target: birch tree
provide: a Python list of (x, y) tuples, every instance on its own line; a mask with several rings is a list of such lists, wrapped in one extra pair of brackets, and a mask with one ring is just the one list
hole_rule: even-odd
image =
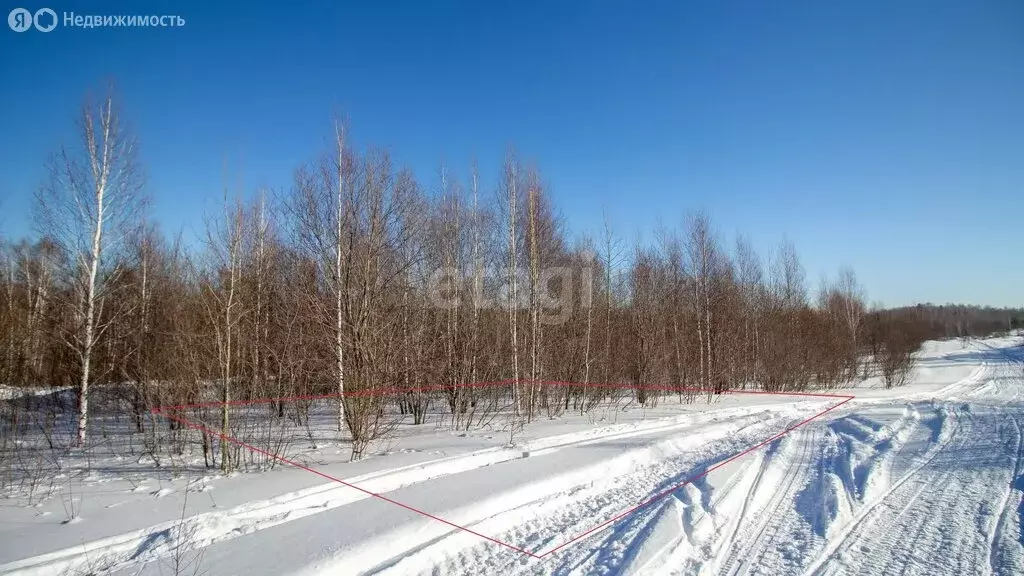
[(111, 304), (109, 291), (119, 271), (115, 263), (126, 237), (141, 220), (145, 201), (142, 191), (144, 177), (137, 159), (137, 140), (123, 125), (113, 96), (109, 93), (102, 101), (85, 103), (79, 121), (79, 140), (75, 146), (61, 148), (48, 162), (49, 180), (37, 193), (35, 220), (40, 232), (53, 238), (68, 256), (67, 275), (71, 297), (65, 303), (73, 312), (73, 329), (65, 340), (77, 359), (78, 410), (77, 443), (84, 446), (87, 438), (89, 411), (89, 385), (97, 377), (93, 372), (93, 358), (98, 345), (118, 315), (107, 312), (100, 321), (103, 305)]
[(741, 303), (743, 318), (743, 345), (744, 384), (759, 382), (760, 374), (758, 369), (760, 358), (761, 321), (763, 313), (764, 291), (764, 274), (762, 261), (750, 243), (742, 236), (736, 239), (736, 257), (738, 272), (738, 281), (741, 289), (742, 299)]
[(321, 322), (329, 331), (332, 345), (334, 387), (338, 396), (337, 431), (342, 431), (346, 424), (345, 402), (347, 329), (346, 322), (349, 276), (346, 264), (350, 257), (353, 239), (354, 160), (346, 142), (346, 130), (342, 123), (336, 122), (334, 128), (334, 149), (319, 167), (319, 173), (303, 170), (297, 171), (295, 189), (289, 200), (288, 208), (294, 220), (301, 251), (316, 265), (321, 284), (325, 290), (327, 298), (311, 295), (313, 304)]
[(538, 187), (531, 184), (528, 194), (528, 217), (529, 259), (530, 275), (529, 279), (531, 328), (530, 336), (531, 344), (530, 354), (531, 358), (529, 392), (529, 416), (532, 420), (536, 394), (537, 382), (540, 377), (540, 323), (539, 319), (540, 307), (539, 299), (540, 265), (540, 257), (538, 231)]
[[(206, 297), (204, 302), (214, 334), (217, 354), (217, 363), (221, 384), (221, 429), (224, 434), (231, 435), (230, 420), (230, 404), (233, 400), (232, 381), (236, 376), (237, 366), (238, 333), (243, 311), (240, 292), (243, 238), (245, 223), (244, 209), (240, 201), (231, 202), (225, 190), (222, 222), (208, 225), (207, 244), (213, 259), (211, 272), (213, 277), (204, 284)], [(232, 461), (227, 440), (221, 436), (221, 468), (226, 473), (231, 470)]]
[(513, 392), (515, 408), (517, 414), (522, 410), (519, 388), (519, 368), (517, 322), (518, 316), (518, 248), (517, 226), (518, 169), (517, 160), (510, 154), (506, 159), (504, 173), (504, 184), (508, 197), (508, 259), (507, 263), (508, 295), (508, 309), (510, 328), (510, 335), (512, 354), (513, 382)]
[(851, 369), (853, 377), (857, 374), (859, 366), (858, 357), (858, 349), (859, 345), (858, 336), (865, 311), (865, 296), (864, 291), (858, 282), (854, 270), (849, 267), (843, 267), (840, 271), (837, 287), (843, 303), (842, 315), (849, 338)]
[(715, 361), (712, 344), (714, 333), (712, 306), (713, 291), (712, 282), (717, 264), (718, 252), (717, 245), (712, 234), (708, 217), (701, 212), (689, 218), (686, 250), (688, 262), (693, 278), (693, 303), (696, 320), (696, 330), (698, 338), (700, 366), (700, 384), (702, 388), (711, 389), (715, 373)]
[(471, 255), (472, 267), (472, 323), (470, 349), (471, 351), (470, 382), (474, 383), (478, 382), (478, 363), (480, 320), (480, 310), (482, 306), (483, 258), (481, 252), (481, 236), (482, 220), (478, 189), (478, 167), (474, 161), (472, 168), (471, 177), (472, 216), (472, 251)]
[(604, 367), (603, 382), (608, 383), (613, 382), (614, 368), (615, 364), (612, 343), (614, 296), (615, 285), (614, 274), (623, 255), (621, 242), (614, 232), (608, 214), (604, 211), (603, 220), (602, 250), (600, 258), (603, 271), (605, 322), (604, 329)]

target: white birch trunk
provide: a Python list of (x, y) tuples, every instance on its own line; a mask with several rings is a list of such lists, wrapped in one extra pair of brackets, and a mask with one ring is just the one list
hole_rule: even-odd
[(335, 298), (335, 350), (338, 405), (338, 432), (342, 431), (345, 425), (345, 397), (344, 342), (343, 338), (344, 318), (344, 285), (342, 272), (343, 254), (343, 244), (344, 198), (343, 193), (344, 173), (344, 143), (340, 130), (337, 130), (338, 164), (338, 186), (335, 210), (335, 266), (333, 271)]
[(101, 263), (103, 246), (102, 242), (105, 213), (105, 197), (110, 168), (110, 137), (112, 117), (112, 101), (107, 99), (101, 122), (103, 137), (102, 151), (97, 158), (95, 140), (91, 118), (87, 118), (87, 139), (89, 146), (90, 160), (95, 186), (95, 218), (92, 224), (92, 243), (87, 263), (84, 305), (84, 324), (82, 336), (81, 359), (81, 369), (79, 387), (79, 417), (77, 433), (77, 441), (80, 446), (84, 445), (87, 439), (89, 412), (88, 396), (92, 354), (95, 343), (96, 319), (97, 281)]
[(516, 415), (520, 414), (522, 409), (521, 402), (521, 396), (519, 392), (519, 373), (518, 350), (517, 322), (518, 310), (517, 271), (516, 230), (517, 206), (517, 176), (514, 163), (511, 167), (510, 178), (509, 216), (510, 220), (509, 231), (509, 274), (510, 288), (509, 301), (510, 331), (513, 360), (513, 396)]

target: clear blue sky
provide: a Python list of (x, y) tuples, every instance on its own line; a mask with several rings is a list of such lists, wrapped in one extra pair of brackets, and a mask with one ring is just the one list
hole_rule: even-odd
[(387, 147), (398, 164), (412, 167), (426, 185), (436, 187), (440, 159), (462, 172), (478, 157), (488, 185), (496, 183), (498, 165), (508, 145), (539, 165), (572, 231), (597, 231), (605, 208), (625, 239), (649, 234), (659, 221), (676, 225), (690, 209), (706, 209), (725, 238), (741, 230), (762, 250), (786, 236), (799, 248), (811, 286), (843, 264), (854, 266), (872, 299), (895, 305), (921, 301), (1024, 305), (1024, 3), (1019, 0), (689, 1), (660, 2), (548, 1), (237, 3), (197, 1), (153, 2), (33, 2), (5, 3), (4, 16), (16, 5), (85, 14), (180, 14), (187, 20), (183, 29), (57, 29), (51, 33), (0, 31), (0, 233), (13, 238), (27, 233), (31, 192), (44, 178), (44, 157), (72, 135), (74, 117), (86, 92), (113, 79), (141, 144), (157, 218), (166, 232), (199, 229), (204, 212), (219, 202), (226, 157), (250, 191), (258, 186), (286, 189), (294, 166), (313, 158), (327, 146), (332, 112), (344, 111), (358, 144)]

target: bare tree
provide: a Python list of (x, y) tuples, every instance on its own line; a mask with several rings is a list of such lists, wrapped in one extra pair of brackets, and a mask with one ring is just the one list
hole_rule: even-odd
[(478, 177), (478, 167), (474, 161), (471, 177), (472, 215), (472, 310), (472, 323), (470, 347), (471, 353), (470, 381), (474, 383), (478, 382), (478, 363), (479, 349), (480, 313), (482, 305), (484, 260), (481, 251), (481, 238), (483, 225), (481, 208), (479, 204)]
[[(221, 429), (225, 435), (231, 435), (230, 404), (233, 400), (232, 385), (235, 375), (239, 326), (243, 313), (240, 284), (245, 216), (243, 207), (240, 201), (231, 202), (225, 189), (222, 221), (209, 223), (207, 234), (208, 248), (213, 257), (211, 278), (204, 282), (205, 294), (204, 304), (214, 334), (217, 353), (217, 363), (221, 385)], [(230, 471), (232, 465), (227, 437), (221, 436), (221, 468), (225, 473)]]
[[(345, 344), (344, 340), (345, 300), (344, 262), (351, 247), (351, 241), (346, 242), (346, 224), (352, 208), (352, 200), (354, 196), (351, 163), (346, 156), (345, 129), (340, 123), (336, 121), (335, 126), (336, 175), (333, 224), (330, 228), (333, 237), (318, 238), (322, 250), (328, 247), (333, 248), (334, 257), (333, 266), (330, 271), (330, 284), (335, 303), (335, 330), (334, 334), (337, 392), (339, 396), (338, 430), (340, 431), (346, 419), (345, 408)], [(346, 185), (349, 191), (346, 197)]]
[(355, 161), (346, 141), (346, 129), (340, 121), (334, 123), (334, 148), (331, 155), (324, 158), (317, 171), (300, 170), (296, 175), (295, 189), (286, 203), (293, 220), (300, 251), (314, 263), (328, 297), (324, 299), (315, 294), (310, 296), (321, 323), (330, 333), (332, 345), (334, 386), (338, 397), (337, 430), (342, 431), (346, 422), (345, 404), (346, 382), (346, 322), (351, 272), (346, 266), (351, 257), (355, 232), (353, 218), (356, 195), (355, 184)]
[(515, 408), (517, 415), (522, 409), (522, 401), (519, 390), (519, 383), (520, 377), (518, 352), (519, 348), (517, 328), (519, 311), (518, 290), (518, 238), (516, 229), (518, 213), (517, 205), (518, 195), (518, 165), (514, 156), (510, 153), (506, 159), (504, 173), (504, 185), (506, 189), (508, 204), (508, 257), (507, 268), (508, 290), (508, 308), (512, 357), (513, 391)]
[(688, 265), (693, 277), (693, 302), (696, 318), (696, 331), (698, 336), (701, 380), (701, 387), (711, 389), (715, 375), (715, 367), (712, 342), (714, 334), (712, 298), (713, 289), (713, 277), (716, 272), (718, 249), (710, 228), (710, 221), (704, 213), (697, 213), (688, 220), (688, 235), (686, 245)]
[(738, 278), (742, 299), (744, 326), (743, 330), (744, 352), (744, 383), (753, 383), (761, 381), (759, 372), (761, 331), (765, 296), (763, 264), (760, 258), (746, 239), (739, 237), (736, 244), (736, 258), (738, 270)]
[(123, 127), (113, 95), (109, 93), (100, 103), (86, 102), (80, 120), (80, 140), (76, 148), (63, 147), (49, 162), (50, 181), (37, 194), (36, 224), (40, 232), (53, 238), (69, 257), (67, 277), (71, 284), (72, 298), (66, 303), (74, 310), (74, 327), (66, 340), (78, 359), (78, 384), (79, 388), (77, 442), (83, 446), (87, 437), (89, 410), (89, 384), (95, 376), (92, 372), (94, 351), (118, 315), (106, 314), (106, 320), (99, 321), (104, 304), (114, 305), (109, 290), (119, 272), (116, 260), (126, 237), (141, 220), (146, 199), (142, 195), (143, 176), (137, 158), (137, 145), (134, 136)]
[(837, 285), (837, 289), (842, 299), (842, 314), (849, 339), (851, 366), (852, 376), (856, 375), (858, 371), (858, 336), (865, 311), (865, 296), (863, 288), (859, 285), (854, 270), (849, 267), (843, 267), (840, 271)]
[(603, 377), (605, 384), (613, 381), (614, 369), (614, 360), (612, 342), (615, 283), (615, 274), (623, 256), (623, 251), (620, 239), (615, 235), (609, 216), (605, 211), (603, 226), (601, 262), (604, 269), (604, 297), (605, 319), (604, 358), (604, 372)]
[(535, 407), (537, 384), (540, 377), (540, 321), (539, 317), (540, 311), (539, 295), (540, 289), (540, 256), (538, 232), (538, 197), (539, 191), (536, 185), (530, 185), (528, 193), (528, 224), (530, 283), (530, 309), (531, 329), (530, 336), (531, 346), (530, 350), (531, 358), (528, 411), (531, 418)]

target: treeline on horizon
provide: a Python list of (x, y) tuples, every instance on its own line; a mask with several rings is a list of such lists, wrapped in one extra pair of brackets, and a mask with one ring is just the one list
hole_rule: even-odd
[[(782, 242), (767, 258), (742, 237), (729, 242), (716, 233), (707, 214), (680, 215), (680, 227), (658, 230), (653, 244), (626, 244), (610, 225), (592, 236), (573, 236), (559, 217), (539, 172), (509, 154), (496, 181), (481, 178), (473, 165), (461, 180), (442, 167), (440, 190), (430, 191), (408, 171), (394, 168), (386, 152), (354, 150), (341, 123), (333, 125), (334, 147), (296, 169), (291, 187), (277, 195), (257, 193), (247, 200), (225, 191), (222, 211), (207, 216), (203, 243), (193, 248), (159, 232), (146, 210), (145, 184), (135, 139), (117, 115), (116, 102), (110, 97), (83, 107), (79, 141), (58, 151), (47, 161), (48, 177), (38, 192), (34, 217), (39, 236), (1, 245), (0, 383), (15, 386), (76, 386), (77, 442), (87, 441), (89, 386), (120, 385), (140, 432), (152, 407), (215, 398), (223, 401), (343, 392), (336, 418), (354, 442), (375, 437), (387, 402), (421, 421), (429, 398), (350, 395), (365, 390), (443, 386), (448, 410), (457, 414), (475, 401), (475, 382), (511, 380), (515, 410), (528, 420), (543, 410), (579, 409), (596, 400), (593, 387), (562, 387), (555, 392), (533, 384), (540, 381), (635, 384), (635, 402), (657, 402), (645, 384), (719, 391), (741, 388), (788, 391), (835, 387), (875, 373), (894, 386), (907, 379), (915, 351), (925, 339), (986, 333), (1021, 327), (1022, 311), (927, 306), (891, 310), (869, 309), (865, 292), (849, 267), (811, 290), (794, 246)], [(233, 425), (225, 408), (220, 423), (227, 432)]]
[(908, 315), (924, 325), (930, 339), (952, 338), (970, 336), (976, 337), (1024, 329), (1024, 308), (1001, 308), (989, 306), (954, 304), (941, 304), (923, 303), (910, 306), (888, 308), (887, 313)]

